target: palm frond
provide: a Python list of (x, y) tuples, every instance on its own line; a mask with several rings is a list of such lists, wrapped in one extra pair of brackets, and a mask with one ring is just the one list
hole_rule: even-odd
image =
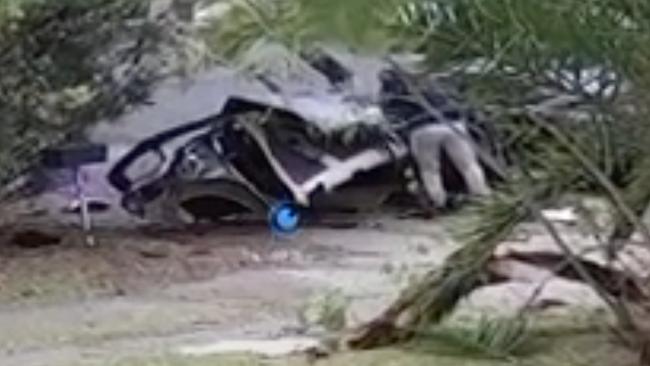
[(498, 317), (492, 318), (482, 315), (476, 324), (463, 326), (453, 325), (440, 325), (423, 334), (417, 343), (420, 349), (426, 349), (437, 354), (444, 354), (450, 356), (462, 357), (510, 359), (527, 355), (535, 350), (530, 331), (529, 322), (524, 318)]

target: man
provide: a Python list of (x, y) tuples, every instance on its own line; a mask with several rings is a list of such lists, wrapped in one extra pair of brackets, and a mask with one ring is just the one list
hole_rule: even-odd
[(440, 209), (448, 206), (448, 195), (443, 180), (443, 154), (444, 152), (462, 177), (470, 195), (487, 196), (491, 191), (486, 180), (485, 174), (480, 164), (473, 139), (468, 130), (468, 124), (476, 120), (476, 116), (471, 109), (463, 107), (460, 98), (448, 92), (434, 82), (427, 82), (423, 88), (411, 77), (395, 69), (388, 69), (381, 72), (379, 76), (381, 84), (380, 105), (389, 122), (408, 145), (425, 192), (436, 208)]
[[(379, 104), (390, 125), (388, 130), (396, 132), (409, 147), (414, 162), (428, 200), (438, 209), (446, 207), (449, 203), (447, 190), (443, 182), (449, 167), (443, 165), (449, 160), (460, 174), (469, 194), (483, 196), (491, 193), (475, 150), (473, 137), (468, 130), (468, 125), (478, 125), (478, 120), (473, 110), (465, 107), (458, 96), (443, 88), (435, 82), (427, 82), (423, 89), (407, 75), (393, 68), (389, 68), (379, 72)], [(333, 57), (324, 52), (319, 52), (305, 57), (311, 66), (323, 74), (336, 88), (345, 90), (345, 85), (352, 83), (353, 73), (342, 65)], [(443, 159), (443, 154), (450, 159)]]

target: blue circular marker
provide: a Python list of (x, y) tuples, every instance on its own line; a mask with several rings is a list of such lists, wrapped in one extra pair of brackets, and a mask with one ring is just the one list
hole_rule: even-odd
[(296, 232), (299, 226), (300, 220), (300, 214), (297, 208), (293, 203), (287, 202), (280, 202), (272, 207), (269, 213), (269, 221), (272, 231), (276, 233), (289, 234)]

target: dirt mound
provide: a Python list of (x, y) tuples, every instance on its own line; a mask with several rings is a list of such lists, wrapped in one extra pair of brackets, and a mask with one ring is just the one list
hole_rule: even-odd
[(120, 295), (154, 289), (172, 284), (207, 280), (221, 273), (226, 273), (245, 268), (261, 266), (278, 259), (269, 243), (270, 239), (264, 228), (219, 228), (219, 235), (210, 235), (215, 229), (204, 228), (191, 231), (166, 231), (152, 227), (129, 230), (96, 231), (98, 246), (91, 248), (86, 246), (81, 232), (70, 227), (34, 228), (9, 227), (0, 230), (3, 234), (0, 239), (0, 302), (7, 302), (43, 299), (59, 300), (70, 298), (105, 295)]

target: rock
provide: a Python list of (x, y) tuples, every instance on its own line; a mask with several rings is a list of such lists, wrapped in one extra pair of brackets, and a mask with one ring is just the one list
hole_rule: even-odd
[(253, 264), (259, 264), (263, 262), (263, 258), (257, 253), (250, 251), (246, 251), (244, 257), (247, 258), (248, 262), (252, 263)]
[(171, 251), (168, 243), (151, 243), (139, 248), (138, 253), (143, 257), (149, 259), (160, 259), (167, 258), (171, 255)]
[(299, 251), (290, 249), (282, 249), (280, 250), (276, 250), (271, 253), (269, 257), (270, 261), (274, 263), (290, 263), (294, 264), (305, 263), (305, 258)]

